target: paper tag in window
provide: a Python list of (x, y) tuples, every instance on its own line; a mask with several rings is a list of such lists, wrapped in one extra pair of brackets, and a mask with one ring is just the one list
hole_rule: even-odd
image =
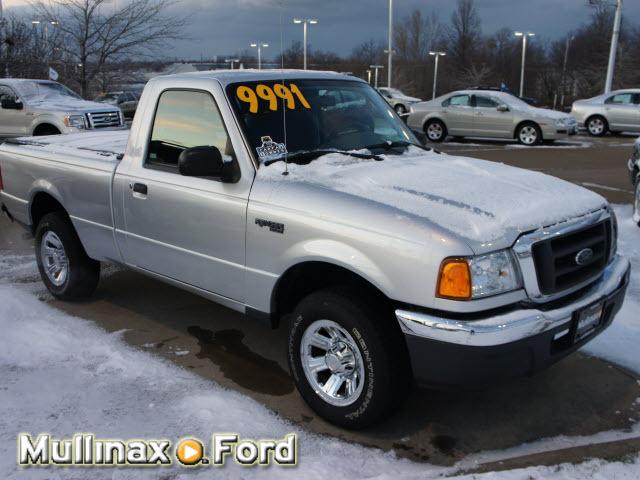
[(259, 157), (262, 162), (279, 159), (288, 153), (285, 143), (278, 143), (274, 142), (270, 136), (261, 136), (262, 145), (256, 148)]

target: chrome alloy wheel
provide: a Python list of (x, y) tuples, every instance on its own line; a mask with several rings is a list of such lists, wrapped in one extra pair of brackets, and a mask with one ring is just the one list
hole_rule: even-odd
[(442, 137), (444, 133), (442, 125), (438, 123), (431, 123), (427, 128), (427, 137), (432, 141), (439, 141)]
[(537, 130), (534, 126), (528, 125), (520, 129), (519, 138), (522, 143), (526, 145), (535, 145), (538, 141), (538, 134)]
[(303, 369), (308, 382), (318, 396), (331, 405), (343, 407), (353, 404), (360, 397), (365, 383), (365, 375), (363, 359), (355, 341), (348, 331), (335, 322), (328, 320), (316, 320), (305, 331), (300, 344), (300, 356)]
[(604, 121), (600, 118), (596, 117), (596, 118), (591, 119), (588, 124), (588, 128), (589, 132), (590, 133), (595, 136), (602, 135), (605, 129), (605, 125)]
[(56, 233), (48, 230), (44, 235), (41, 241), (40, 254), (43, 267), (48, 279), (54, 286), (59, 287), (65, 283), (68, 277), (69, 271), (69, 262), (62, 242)]

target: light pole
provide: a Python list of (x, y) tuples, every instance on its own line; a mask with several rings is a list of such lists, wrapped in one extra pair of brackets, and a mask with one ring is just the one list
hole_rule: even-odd
[(250, 47), (255, 48), (257, 48), (258, 56), (258, 69), (262, 69), (262, 63), (261, 54), (262, 48), (266, 48), (270, 45), (266, 43), (257, 42), (259, 43), (252, 43), (251, 42)]
[(372, 72), (371, 69), (368, 69), (367, 71), (366, 69), (367, 77), (368, 84), (372, 84), (371, 83)]
[(515, 37), (522, 37), (522, 54), (521, 69), (520, 90), (519, 95), (521, 98), (524, 94), (524, 81), (525, 69), (526, 53), (527, 39), (531, 37), (535, 36), (535, 33), (529, 32), (515, 32)]
[(230, 69), (233, 70), (234, 70), (234, 63), (236, 63), (240, 62), (240, 59), (234, 58), (230, 58), (232, 59), (225, 59), (225, 63), (231, 64), (230, 65)]
[(438, 71), (439, 57), (443, 56), (447, 56), (445, 52), (437, 51), (430, 51), (429, 54), (430, 55), (435, 57), (434, 75), (433, 86), (433, 94), (432, 98), (435, 99), (436, 97), (436, 93), (437, 79)]
[(562, 73), (561, 80), (561, 95), (560, 104), (562, 110), (564, 106), (565, 97), (566, 93), (566, 71), (568, 63), (569, 50), (571, 42), (576, 37), (572, 36), (568, 36), (566, 40), (565, 51), (564, 56)]
[(377, 88), (378, 88), (378, 82), (379, 74), (379, 70), (384, 68), (384, 66), (382, 65), (371, 65), (368, 67), (374, 71), (374, 87)]
[(292, 21), (296, 24), (303, 24), (303, 69), (307, 71), (307, 62), (308, 40), (308, 24), (314, 25), (318, 23), (318, 19), (300, 19), (296, 18)]
[[(389, 13), (388, 36), (388, 75), (387, 85), (390, 89), (392, 85), (392, 68), (393, 46), (393, 0), (389, 0)], [(376, 74), (377, 76), (377, 69)], [(377, 81), (376, 86), (377, 88)]]
[(614, 70), (620, 30), (622, 11), (622, 0), (617, 0), (616, 5), (616, 11), (614, 20), (614, 24), (611, 43), (607, 74), (605, 85), (605, 93), (609, 93), (612, 88)]

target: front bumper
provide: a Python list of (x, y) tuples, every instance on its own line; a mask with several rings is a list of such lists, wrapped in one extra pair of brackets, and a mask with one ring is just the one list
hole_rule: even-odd
[[(395, 312), (405, 337), (410, 355), (415, 378), (420, 384), (457, 385), (488, 384), (501, 380), (532, 373), (559, 360), (593, 338), (606, 329), (622, 306), (629, 279), (630, 263), (619, 255), (608, 266), (600, 279), (578, 298), (565, 305), (551, 310), (533, 309), (521, 309), (478, 320), (462, 321), (428, 313), (399, 310)], [(601, 300), (605, 301), (603, 318), (598, 328), (586, 337), (576, 341), (576, 312)]]

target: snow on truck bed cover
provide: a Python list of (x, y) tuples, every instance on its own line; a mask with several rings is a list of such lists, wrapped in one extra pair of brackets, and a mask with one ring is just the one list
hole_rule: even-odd
[(35, 137), (23, 137), (7, 141), (2, 148), (18, 146), (21, 151), (30, 150), (36, 153), (49, 153), (65, 155), (70, 155), (76, 157), (90, 158), (96, 160), (108, 160), (113, 161), (119, 155), (124, 154), (129, 136), (129, 130), (111, 130), (107, 131), (89, 132), (62, 135), (58, 135)]

